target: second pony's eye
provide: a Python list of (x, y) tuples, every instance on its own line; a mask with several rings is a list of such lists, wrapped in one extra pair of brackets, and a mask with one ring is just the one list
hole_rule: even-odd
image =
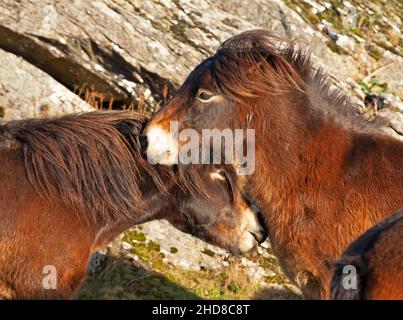
[(203, 90), (199, 90), (198, 95), (197, 93), (197, 98), (202, 101), (209, 101), (214, 96), (211, 92)]

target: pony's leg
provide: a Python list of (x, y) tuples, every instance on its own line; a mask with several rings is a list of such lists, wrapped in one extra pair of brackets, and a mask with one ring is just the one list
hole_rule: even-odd
[(0, 300), (10, 300), (14, 298), (15, 296), (15, 292), (0, 280)]
[(304, 299), (309, 300), (314, 300), (321, 299), (322, 295), (322, 287), (320, 279), (312, 274), (310, 271), (304, 270), (299, 272), (298, 272), (297, 276), (295, 280), (303, 295)]
[(304, 299), (309, 300), (317, 300), (319, 299), (324, 300), (329, 299), (329, 292), (330, 284), (332, 273), (326, 269), (327, 270), (321, 270), (316, 270), (322, 274), (314, 274), (312, 272), (305, 270), (298, 272), (296, 279), (296, 283), (303, 293)]

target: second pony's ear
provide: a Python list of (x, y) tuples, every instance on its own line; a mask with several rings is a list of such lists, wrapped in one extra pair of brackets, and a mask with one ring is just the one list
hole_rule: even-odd
[(138, 113), (128, 113), (128, 117), (125, 119), (120, 119), (116, 121), (113, 125), (121, 134), (124, 138), (129, 144), (132, 149), (132, 151), (139, 155), (143, 154), (142, 153), (142, 148), (140, 139), (143, 130), (148, 121), (146, 117)]
[(133, 135), (140, 135), (147, 121), (144, 117), (144, 121), (140, 121), (131, 119), (120, 120), (115, 123), (115, 127), (120, 133), (126, 137), (129, 137)]

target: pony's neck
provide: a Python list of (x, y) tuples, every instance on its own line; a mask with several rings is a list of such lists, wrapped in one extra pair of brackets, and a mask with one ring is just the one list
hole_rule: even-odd
[[(309, 183), (313, 181), (317, 181), (319, 173), (326, 172), (328, 180), (330, 175), (331, 180), (336, 181), (342, 174), (337, 165), (343, 163), (343, 158), (350, 147), (351, 132), (332, 120), (310, 108), (309, 99), (305, 96), (289, 98), (277, 98), (273, 100), (282, 101), (281, 106), (270, 102), (269, 111), (255, 118), (256, 142), (256, 171), (250, 178), (251, 194), (258, 195), (259, 199), (255, 199), (257, 205), (271, 212), (274, 207), (280, 206), (285, 203), (290, 207), (295, 201), (295, 207), (299, 207), (297, 201), (302, 201), (298, 195), (303, 193)], [(266, 178), (262, 182), (262, 177)]]
[(161, 190), (148, 179), (147, 182), (142, 185), (143, 199), (143, 210), (137, 210), (131, 213), (130, 217), (121, 217), (115, 220), (110, 221), (108, 220), (101, 220), (94, 226), (95, 230), (96, 240), (95, 239), (96, 246), (104, 245), (111, 241), (120, 234), (132, 227), (136, 225), (148, 222), (157, 219), (161, 219), (166, 217), (170, 209), (173, 205), (171, 199), (167, 194), (167, 193)]
[(165, 218), (168, 213), (170, 208), (174, 206), (173, 199), (171, 195), (172, 189), (176, 187), (175, 183), (171, 179), (173, 174), (172, 169), (161, 166), (154, 167), (145, 162), (145, 166), (141, 166), (139, 169), (142, 180), (141, 189), (144, 200), (144, 212), (136, 213), (135, 220), (136, 224), (147, 222), (152, 220)]

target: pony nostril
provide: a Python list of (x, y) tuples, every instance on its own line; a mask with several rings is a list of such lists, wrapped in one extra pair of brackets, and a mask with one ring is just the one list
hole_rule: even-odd
[(266, 221), (264, 216), (262, 212), (260, 211), (258, 211), (257, 214), (257, 218), (260, 225), (260, 230), (259, 230), (262, 235), (262, 236), (265, 240), (267, 238), (269, 234), (269, 230), (268, 230)]
[(259, 232), (261, 239), (262, 239), (261, 242), (264, 242), (269, 235), (269, 233), (266, 225), (261, 225)]
[(146, 135), (140, 135), (139, 138), (141, 149), (143, 153), (145, 153), (148, 147), (148, 140)]
[(250, 232), (249, 230), (249, 232), (254, 238), (258, 243), (259, 241), (259, 236), (254, 232)]
[(264, 242), (265, 238), (264, 234), (261, 232), (258, 233), (249, 231), (250, 233), (259, 244), (263, 242)]

